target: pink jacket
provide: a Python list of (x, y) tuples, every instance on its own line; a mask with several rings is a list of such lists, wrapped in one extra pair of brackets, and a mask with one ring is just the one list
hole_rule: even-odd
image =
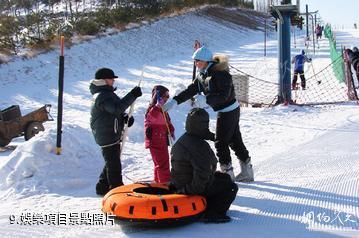
[[(167, 147), (169, 142), (168, 141), (168, 127), (172, 138), (174, 135), (174, 128), (172, 124), (169, 116), (167, 112), (163, 112), (161, 108), (157, 106), (152, 106), (154, 107), (150, 108), (145, 118), (145, 148), (156, 147), (156, 148)], [(147, 131), (150, 130), (150, 133)], [(165, 119), (166, 116), (166, 121)], [(166, 124), (167, 121), (167, 126)]]

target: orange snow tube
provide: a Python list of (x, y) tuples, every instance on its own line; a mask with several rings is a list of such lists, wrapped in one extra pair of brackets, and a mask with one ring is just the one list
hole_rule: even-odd
[(179, 221), (183, 219), (195, 217), (206, 210), (206, 201), (204, 197), (195, 195), (171, 194), (167, 185), (154, 183), (153, 184), (143, 183), (136, 183), (134, 184), (126, 185), (115, 188), (108, 192), (104, 197), (102, 203), (102, 212), (114, 215), (118, 218), (130, 221), (152, 221), (156, 222), (165, 221)]

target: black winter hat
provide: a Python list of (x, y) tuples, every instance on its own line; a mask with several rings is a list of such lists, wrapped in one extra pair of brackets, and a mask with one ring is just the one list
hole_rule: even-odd
[(206, 110), (205, 110), (201, 108), (194, 108), (192, 109), (191, 109), (187, 116), (186, 121), (185, 128), (188, 133), (196, 135), (202, 138), (202, 139), (206, 139), (209, 138), (210, 131), (209, 130), (209, 115)]
[(112, 70), (108, 68), (101, 68), (97, 70), (95, 74), (95, 79), (110, 79), (117, 78), (119, 77), (115, 75), (113, 70)]

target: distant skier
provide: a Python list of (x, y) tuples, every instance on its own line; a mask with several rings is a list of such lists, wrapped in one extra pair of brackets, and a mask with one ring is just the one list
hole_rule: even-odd
[(296, 84), (297, 84), (298, 73), (300, 75), (301, 81), (301, 86), (304, 91), (306, 88), (306, 81), (304, 73), (304, 66), (305, 62), (311, 62), (312, 60), (312, 59), (307, 57), (304, 50), (302, 50), (301, 53), (292, 58), (292, 64), (294, 64), (294, 72), (292, 84), (292, 90), (296, 90), (297, 88)]
[(169, 90), (165, 87), (161, 85), (156, 85), (152, 91), (152, 99), (150, 104), (145, 115), (145, 147), (149, 148), (154, 164), (154, 181), (158, 183), (168, 183), (170, 180), (170, 171), (169, 156), (168, 147), (170, 140), (175, 140), (174, 132), (174, 128), (172, 124), (168, 113), (163, 111), (162, 108), (163, 104), (168, 100), (169, 96)]
[[(234, 181), (249, 182), (254, 180), (253, 170), (249, 153), (243, 142), (239, 126), (240, 110), (239, 104), (236, 98), (231, 74), (229, 73), (228, 58), (223, 55), (218, 55), (214, 57), (211, 51), (205, 47), (201, 47), (195, 51), (192, 57), (199, 72), (193, 82), (183, 91), (168, 101), (163, 107), (166, 112), (174, 106), (182, 103), (194, 96), (203, 92), (206, 98), (207, 104), (211, 106), (214, 111), (218, 112), (216, 128), (215, 145), (220, 164), (220, 168), (223, 173), (228, 173)], [(241, 169), (241, 173), (235, 177), (234, 175), (229, 147), (234, 150), (235, 154), (239, 160)]]
[(226, 213), (236, 196), (239, 187), (233, 182), (228, 174), (224, 173), (216, 172), (217, 162), (215, 154), (206, 140), (210, 139), (214, 135), (209, 130), (209, 115), (204, 109), (198, 108), (194, 108), (188, 113), (185, 126), (186, 132), (176, 141), (171, 150), (171, 179), (170, 190), (176, 193), (194, 195), (201, 195), (206, 197), (207, 207), (205, 212), (201, 220), (208, 223), (219, 223), (228, 222), (232, 219)]
[(128, 116), (124, 111), (137, 99), (135, 98), (142, 96), (141, 87), (134, 87), (125, 97), (121, 98), (116, 95), (114, 91), (117, 89), (113, 87), (115, 78), (118, 78), (111, 69), (105, 68), (100, 68), (95, 74), (95, 79), (92, 80), (90, 84), (90, 91), (93, 96), (93, 102), (91, 108), (91, 116), (90, 123), (93, 135), (97, 144), (100, 145), (105, 162), (105, 165), (99, 177), (99, 180), (96, 185), (96, 193), (99, 195), (104, 195), (110, 190), (118, 186), (123, 185), (122, 174), (122, 170), (120, 158), (120, 141), (125, 123), (128, 121), (128, 126), (132, 125), (134, 121), (133, 117), (128, 118)]
[(358, 86), (359, 84), (359, 51), (357, 47), (353, 47), (351, 51), (351, 49), (346, 49), (346, 51), (349, 57), (349, 60), (353, 67), (355, 71), (358, 82)]
[(317, 42), (320, 38), (321, 40), (323, 28), (318, 23), (317, 25), (315, 31)]

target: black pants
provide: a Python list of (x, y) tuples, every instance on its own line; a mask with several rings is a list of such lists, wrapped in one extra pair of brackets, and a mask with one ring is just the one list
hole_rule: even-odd
[(105, 165), (99, 177), (99, 184), (110, 187), (108, 188), (110, 189), (115, 188), (115, 187), (123, 185), (122, 178), (122, 170), (120, 158), (120, 146), (121, 145), (117, 144), (109, 147), (100, 148), (102, 149), (102, 153), (105, 161)]
[(228, 164), (231, 160), (230, 152), (229, 147), (234, 151), (236, 156), (242, 161), (246, 161), (249, 156), (249, 153), (244, 144), (242, 138), (239, 125), (240, 109), (239, 107), (233, 111), (227, 112), (219, 112), (217, 115), (216, 136), (215, 141), (215, 146), (219, 160), (220, 164)]
[(298, 75), (299, 73), (301, 80), (301, 85), (302, 89), (305, 89), (306, 87), (306, 80), (304, 75), (304, 71), (302, 70), (295, 70), (294, 72), (292, 84), (292, 89), (295, 89), (296, 87), (296, 86)]
[(225, 215), (236, 196), (238, 190), (238, 186), (232, 181), (229, 175), (224, 173), (216, 172), (214, 176), (214, 180), (211, 186), (209, 186), (205, 195), (207, 202), (207, 206), (206, 213), (217, 215)]

